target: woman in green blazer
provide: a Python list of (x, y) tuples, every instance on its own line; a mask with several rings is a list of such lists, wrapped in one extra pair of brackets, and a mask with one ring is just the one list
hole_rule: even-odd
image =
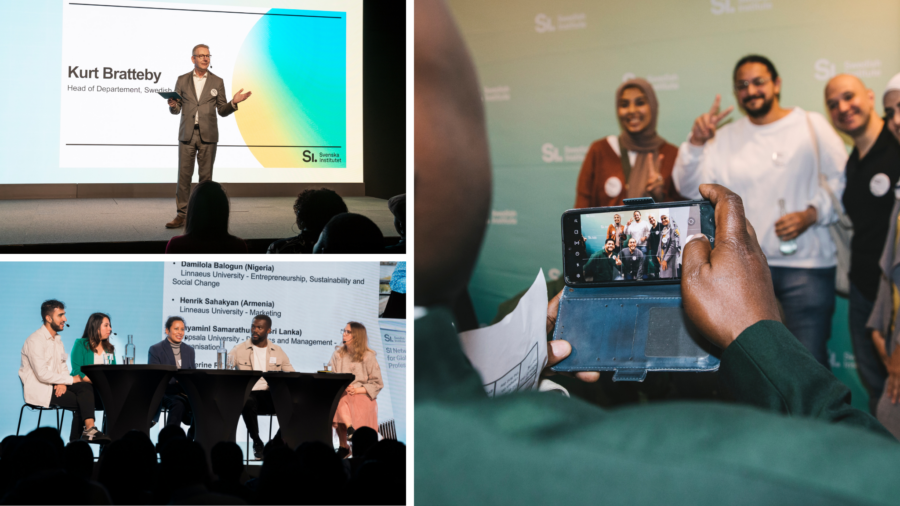
[(109, 355), (109, 364), (115, 364), (114, 346), (109, 341), (109, 337), (112, 333), (110, 317), (102, 313), (93, 313), (89, 318), (86, 324), (82, 338), (76, 340), (71, 353), (72, 370), (71, 376), (79, 376), (85, 381), (90, 382), (90, 378), (86, 377), (80, 368), (85, 365), (104, 364), (104, 355)]
[[(109, 342), (109, 338), (112, 333), (110, 317), (106, 314), (100, 313), (94, 313), (89, 317), (84, 330), (83, 336), (75, 341), (71, 352), (72, 376), (80, 376), (82, 380), (91, 383), (90, 379), (81, 370), (82, 366), (96, 364), (104, 364), (104, 355), (110, 356), (108, 363), (115, 364), (114, 346)], [(103, 405), (96, 389), (94, 389), (95, 409), (104, 410)], [(82, 422), (77, 414), (73, 411), (73, 426), (79, 426)], [(102, 428), (105, 430), (105, 416)]]

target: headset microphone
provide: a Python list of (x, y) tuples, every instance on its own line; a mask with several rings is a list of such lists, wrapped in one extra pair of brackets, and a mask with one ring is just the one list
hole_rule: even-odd
[(66, 327), (70, 327), (70, 326), (67, 322), (65, 325)]

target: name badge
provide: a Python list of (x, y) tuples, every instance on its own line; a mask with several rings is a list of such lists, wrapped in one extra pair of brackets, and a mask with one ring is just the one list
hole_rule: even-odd
[(269, 363), (271, 364), (275, 364), (276, 362), (276, 358), (274, 357), (270, 357), (269, 359)]

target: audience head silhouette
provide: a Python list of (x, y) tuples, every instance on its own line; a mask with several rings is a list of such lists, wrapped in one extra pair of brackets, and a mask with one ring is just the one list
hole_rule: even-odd
[(312, 252), (319, 254), (342, 253), (380, 253), (384, 251), (383, 235), (377, 225), (368, 218), (362, 215), (351, 213), (343, 213), (333, 217), (324, 228)]
[(185, 233), (199, 237), (210, 238), (220, 238), (228, 236), (228, 228), (230, 209), (229, 200), (223, 187), (217, 182), (209, 180), (200, 183), (194, 188), (189, 201), (186, 220)]
[(393, 197), (388, 200), (388, 207), (394, 217), (394, 225), (396, 230), (401, 237), (401, 238), (405, 238), (406, 205), (406, 194), (402, 194)]
[[(96, 481), (91, 481), (94, 465), (92, 447), (84, 441), (75, 441), (64, 447), (58, 431), (52, 427), (42, 427), (24, 436), (8, 436), (0, 444), (0, 503), (11, 504), (344, 504), (352, 502), (363, 504), (405, 504), (405, 446), (395, 441), (383, 441), (376, 444), (362, 457), (362, 446), (378, 436), (373, 429), (359, 428), (354, 435), (357, 455), (361, 466), (356, 480), (349, 480), (349, 470), (331, 445), (320, 441), (304, 442), (293, 452), (280, 438), (267, 445), (260, 476), (244, 485), (240, 482), (244, 471), (242, 449), (235, 442), (218, 442), (208, 455), (199, 443), (186, 439), (178, 426), (162, 429), (157, 446), (162, 450), (159, 464), (154, 446), (146, 433), (134, 430), (105, 446), (98, 465)], [(218, 479), (212, 483), (208, 462)]]
[(308, 230), (314, 232), (321, 232), (329, 221), (336, 215), (348, 212), (348, 208), (342, 198), (335, 191), (325, 188), (319, 189), (307, 189), (299, 194), (293, 206), (296, 218), (296, 224), (300, 230)]

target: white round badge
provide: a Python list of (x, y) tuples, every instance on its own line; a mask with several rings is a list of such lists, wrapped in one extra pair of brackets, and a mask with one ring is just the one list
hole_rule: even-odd
[(217, 91), (216, 89), (212, 89), (210, 92), (213, 97), (216, 97), (217, 95)]
[(610, 177), (605, 183), (604, 188), (605, 192), (610, 198), (614, 198), (618, 196), (621, 192), (623, 188), (623, 185), (620, 179), (616, 177)]
[(886, 174), (882, 173), (877, 173), (870, 181), (870, 190), (873, 195), (877, 197), (883, 196), (889, 191), (890, 187), (890, 179)]

